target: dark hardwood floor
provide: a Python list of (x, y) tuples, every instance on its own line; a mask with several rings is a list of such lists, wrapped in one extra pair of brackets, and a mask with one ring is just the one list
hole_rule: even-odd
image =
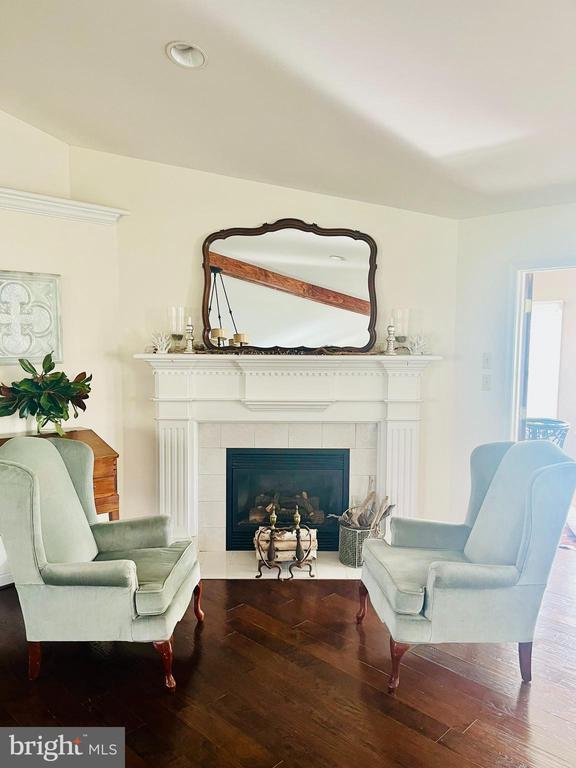
[(363, 626), (356, 626), (357, 581), (205, 581), (203, 602), (207, 621), (198, 627), (191, 607), (174, 636), (176, 693), (165, 691), (161, 663), (152, 646), (122, 643), (45, 644), (41, 677), (31, 684), (26, 678), (26, 645), (16, 593), (12, 588), (0, 591), (0, 725), (123, 725), (127, 728), (127, 766), (227, 768), (353, 768), (383, 766), (410, 768), (566, 768), (576, 766), (576, 551), (559, 550), (534, 646), (532, 685), (521, 685), (515, 646), (449, 645), (419, 648), (403, 656), (401, 684), (395, 697), (387, 694), (390, 665), (387, 633), (370, 608)]

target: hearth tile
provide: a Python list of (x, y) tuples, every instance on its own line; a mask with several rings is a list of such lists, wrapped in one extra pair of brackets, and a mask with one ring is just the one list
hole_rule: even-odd
[[(202, 579), (230, 579), (255, 580), (257, 569), (256, 559), (253, 551), (200, 551), (199, 555)], [(315, 578), (321, 580), (325, 579), (356, 580), (360, 578), (361, 569), (351, 568), (340, 563), (337, 552), (320, 552), (318, 560), (314, 567)], [(294, 579), (301, 579), (313, 583), (315, 579), (310, 579), (307, 569), (301, 570), (294, 568)], [(263, 569), (262, 579), (277, 579), (277, 571)], [(288, 576), (288, 570), (286, 566), (282, 577)]]
[(376, 475), (376, 449), (352, 449), (350, 452), (350, 471), (351, 475)]
[(377, 445), (377, 423), (358, 423), (356, 426), (356, 440), (355, 447), (361, 449), (376, 449)]
[(223, 448), (203, 448), (199, 451), (198, 470), (200, 475), (218, 475), (225, 474), (226, 470), (226, 450)]
[(322, 426), (322, 448), (354, 448), (356, 443), (355, 428), (356, 424), (340, 423), (324, 423)]
[(322, 425), (319, 423), (294, 423), (289, 425), (289, 448), (317, 448), (322, 447)]
[(199, 501), (225, 501), (226, 497), (226, 479), (225, 475), (200, 475), (198, 479), (198, 497)]
[(360, 579), (362, 568), (353, 568), (343, 565), (339, 560), (338, 552), (319, 552), (316, 574), (318, 579)]
[(199, 547), (200, 551), (215, 551), (224, 553), (226, 549), (226, 531), (225, 527), (201, 527), (199, 531)]
[(259, 423), (255, 425), (255, 448), (286, 448), (289, 444), (289, 425), (280, 423)]
[(224, 500), (219, 501), (199, 501), (198, 505), (200, 526), (213, 527), (218, 527), (225, 526), (226, 522), (226, 504)]
[(221, 424), (217, 423), (210, 423), (200, 423), (198, 427), (198, 442), (200, 448), (219, 448), (221, 445)]
[(223, 423), (221, 426), (221, 446), (227, 448), (254, 447), (255, 431), (255, 425), (251, 423)]
[(349, 490), (350, 496), (350, 504), (359, 503), (367, 496), (370, 479), (370, 475), (351, 475), (350, 478)]

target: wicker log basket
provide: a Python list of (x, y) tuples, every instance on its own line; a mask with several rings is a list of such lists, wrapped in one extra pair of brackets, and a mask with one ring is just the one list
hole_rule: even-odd
[(365, 540), (371, 537), (382, 537), (385, 533), (382, 526), (391, 513), (394, 507), (386, 496), (379, 505), (375, 490), (369, 490), (368, 494), (361, 504), (349, 508), (340, 516), (335, 516), (339, 522), (339, 559), (342, 564), (355, 568), (362, 567), (362, 548)]

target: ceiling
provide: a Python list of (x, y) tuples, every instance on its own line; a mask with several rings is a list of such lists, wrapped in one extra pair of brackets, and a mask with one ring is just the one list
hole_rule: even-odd
[[(458, 218), (534, 206), (576, 202), (576, 2), (567, 0), (357, 0), (90, 0), (0, 0), (0, 108), (74, 145), (280, 185)], [(182, 39), (199, 45), (208, 55), (207, 67), (189, 71), (172, 65), (163, 51), (166, 42)]]

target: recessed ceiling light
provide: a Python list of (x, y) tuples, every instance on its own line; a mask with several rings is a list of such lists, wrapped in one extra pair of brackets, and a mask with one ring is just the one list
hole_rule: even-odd
[(167, 44), (165, 49), (168, 56), (172, 62), (186, 68), (201, 68), (206, 62), (206, 54), (198, 47), (189, 43), (175, 41)]
[(340, 255), (333, 254), (328, 257), (331, 259), (331, 260), (341, 262), (345, 261), (345, 257), (344, 257)]

